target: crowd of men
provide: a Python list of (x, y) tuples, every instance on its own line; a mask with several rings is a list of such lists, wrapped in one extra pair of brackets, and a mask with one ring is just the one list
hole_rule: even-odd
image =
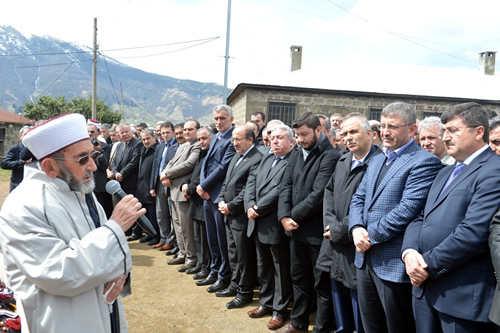
[[(219, 104), (213, 111), (214, 127), (201, 127), (198, 121), (191, 119), (181, 124), (160, 121), (153, 130), (142, 123), (134, 128), (126, 123), (112, 126), (89, 120), (86, 127), (94, 150), (94, 193), (108, 218), (112, 219), (117, 202), (106, 192), (105, 185), (111, 179), (118, 181), (124, 191), (138, 199), (137, 209), (145, 212), (156, 234), (145, 234), (137, 224), (127, 230), (127, 241), (139, 241), (172, 256), (167, 262), (182, 273), (192, 274), (197, 286), (207, 286), (207, 291), (218, 297), (232, 298), (226, 305), (227, 309), (240, 308), (251, 303), (257, 290), (260, 306), (247, 312), (250, 318), (270, 317), (267, 328), (284, 332), (307, 332), (310, 314), (316, 312), (313, 332), (493, 332), (500, 323), (500, 301), (494, 271), (500, 267), (500, 156), (500, 119), (477, 103), (465, 103), (450, 107), (440, 117), (425, 118), (417, 124), (415, 109), (407, 103), (395, 102), (383, 108), (380, 122), (368, 120), (359, 113), (328, 116), (306, 112), (298, 115), (290, 127), (277, 120), (267, 121), (263, 112), (253, 112), (250, 122), (235, 125), (231, 107)], [(16, 168), (31, 161), (16, 157)]]

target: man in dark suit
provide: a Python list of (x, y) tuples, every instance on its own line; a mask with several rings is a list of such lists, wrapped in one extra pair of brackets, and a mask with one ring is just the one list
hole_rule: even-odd
[(363, 325), (366, 332), (415, 332), (411, 302), (411, 285), (400, 256), (404, 233), (407, 227), (418, 215), (424, 206), (430, 186), (441, 167), (441, 162), (436, 156), (420, 148), (412, 138), (417, 130), (415, 111), (411, 105), (401, 102), (395, 102), (385, 107), (382, 111), (380, 126), (384, 145), (384, 153), (373, 157), (358, 188), (351, 201), (349, 219), (349, 233), (352, 237), (357, 251), (355, 261), (359, 304)]
[(228, 248), (228, 258), (230, 263), (232, 274), (230, 285), (226, 289), (216, 292), (216, 296), (221, 297), (237, 296), (226, 305), (228, 309), (239, 308), (251, 303), (253, 296), (253, 290), (256, 283), (256, 258), (254, 241), (247, 236), (247, 231), (248, 220), (243, 203), (245, 188), (248, 176), (258, 165), (262, 158), (262, 154), (254, 144), (255, 136), (252, 128), (246, 125), (239, 125), (232, 131), (232, 140), (236, 152), (231, 161), (219, 197), (218, 209), (225, 217)]
[(489, 225), (500, 204), (500, 157), (496, 156), (488, 145), (488, 114), (482, 106), (476, 103), (463, 103), (449, 108), (443, 113), (441, 120), (444, 125), (444, 141), (446, 145), (447, 153), (458, 162), (443, 169), (437, 176), (430, 190), (423, 214), (408, 227), (405, 234), (402, 253), (408, 274), (414, 287), (413, 292), (414, 314), (418, 332), (494, 332), (494, 325), (487, 319), (496, 283), (488, 247)]
[(358, 187), (372, 157), (382, 152), (372, 144), (372, 137), (371, 128), (366, 118), (358, 113), (352, 113), (343, 118), (341, 125), (345, 142), (349, 152), (341, 156), (337, 164), (336, 168), (325, 189), (323, 205), (325, 233), (318, 260), (317, 267), (330, 276), (334, 314), (338, 332), (364, 332), (359, 312), (356, 285), (356, 269), (354, 265), (355, 247), (348, 235), (349, 207), (352, 196)]
[(230, 269), (228, 260), (227, 243), (224, 219), (222, 214), (218, 209), (218, 200), (222, 184), (225, 178), (227, 169), (232, 158), (235, 153), (234, 147), (231, 141), (233, 128), (232, 126), (233, 116), (231, 107), (224, 105), (219, 105), (214, 108), (213, 114), (215, 124), (219, 133), (212, 139), (210, 147), (202, 166), (201, 175), (201, 181), (197, 188), (197, 192), (205, 201), (204, 203), (207, 234), (211, 255), (211, 272), (207, 278), (196, 282), (198, 286), (212, 284), (206, 291), (213, 292), (224, 289), (228, 286), (230, 278)]
[[(340, 155), (331, 145), (323, 133), (319, 118), (311, 112), (305, 112), (297, 117), (293, 123), (299, 147), (292, 152), (280, 188), (281, 193), (279, 198), (278, 217), (285, 230), (291, 235), (291, 274), (293, 281), (294, 304), (291, 316), (291, 323), (282, 329), (283, 332), (304, 332), (308, 329), (311, 304), (317, 303), (315, 331), (322, 332), (330, 332), (333, 328), (333, 320), (330, 285), (329, 278), (322, 275), (316, 265), (322, 240), (323, 228), (323, 198), (325, 185), (332, 174)], [(317, 299), (313, 298), (316, 290)]]
[(152, 246), (163, 251), (171, 250), (175, 244), (175, 234), (172, 229), (170, 209), (168, 202), (169, 192), (169, 188), (164, 186), (160, 179), (161, 173), (165, 167), (175, 154), (179, 145), (174, 136), (174, 125), (170, 122), (165, 122), (160, 125), (160, 131), (163, 141), (156, 148), (152, 167), (152, 171), (150, 185), (150, 190), (151, 196), (156, 198), (156, 211), (157, 221), (160, 232), (160, 242)]
[[(121, 183), (121, 186), (124, 192), (135, 196), (137, 187), (138, 165), (139, 165), (141, 142), (136, 138), (134, 138), (131, 128), (128, 124), (121, 124), (119, 127), (121, 142), (117, 147), (115, 157), (112, 162), (112, 171), (114, 179)], [(130, 241), (141, 239), (142, 233), (142, 229), (136, 224), (133, 229), (132, 235), (127, 239)]]
[(141, 202), (142, 207), (146, 209), (146, 215), (151, 223), (151, 224), (156, 232), (156, 237), (149, 234), (140, 239), (140, 243), (148, 243), (148, 245), (152, 246), (158, 243), (160, 239), (159, 227), (157, 222), (156, 211), (156, 198), (152, 197), (150, 191), (150, 181), (152, 173), (152, 166), (154, 159), (157, 142), (155, 136), (155, 131), (147, 128), (141, 131), (140, 135), (141, 141), (143, 145), (140, 149), (140, 156), (138, 170), (138, 179), (137, 183), (136, 198)]
[(95, 161), (97, 169), (93, 174), (95, 183), (94, 192), (99, 202), (103, 207), (108, 218), (111, 216), (113, 208), (111, 195), (107, 193), (105, 187), (108, 181), (106, 169), (109, 167), (109, 162), (111, 150), (111, 146), (104, 142), (99, 141), (98, 138), (100, 131), (94, 123), (87, 123), (87, 129), (88, 133), (95, 150), (100, 152), (99, 157)]
[[(12, 170), (11, 174), (10, 183), (10, 192), (12, 192), (19, 184), (23, 179), (24, 171), (24, 164), (31, 162), (32, 158), (24, 160), (21, 157), (21, 153), (26, 150), (26, 149), (22, 142), (21, 142), (16, 145), (9, 147), (6, 154), (1, 163), (1, 169)], [(21, 141), (25, 134), (30, 130), (30, 126), (24, 126), (19, 132), (19, 138)]]
[(192, 219), (194, 223), (193, 234), (197, 260), (197, 265), (193, 268), (186, 270), (186, 274), (195, 274), (192, 279), (199, 280), (205, 279), (209, 275), (210, 259), (210, 251), (208, 244), (204, 211), (204, 200), (196, 193), (196, 188), (200, 182), (200, 178), (201, 168), (208, 151), (213, 134), (212, 130), (208, 127), (203, 127), (197, 131), (197, 137), (201, 149), (198, 161), (195, 166), (191, 175), (185, 178), (182, 187), (182, 191), (185, 197), (189, 199), (189, 206), (188, 217)]
[(254, 239), (257, 253), (257, 271), (260, 287), (260, 306), (248, 312), (250, 318), (259, 318), (267, 314), (272, 314), (272, 317), (267, 325), (269, 329), (275, 330), (283, 326), (288, 314), (287, 307), (292, 298), (292, 282), (290, 274), (290, 239), (285, 234), (283, 227), (279, 222), (277, 214), (279, 197), (279, 190), (292, 149), (293, 150), (295, 141), (292, 129), (285, 125), (277, 125), (272, 131), (270, 136), (272, 153), (264, 155), (257, 169), (249, 175), (245, 190), (244, 201), (248, 222), (247, 235)]

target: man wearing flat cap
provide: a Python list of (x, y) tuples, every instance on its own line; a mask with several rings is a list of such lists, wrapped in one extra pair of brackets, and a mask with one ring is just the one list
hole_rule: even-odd
[(28, 329), (32, 332), (128, 332), (123, 309), (119, 296), (128, 284), (127, 277), (132, 268), (131, 254), (123, 233), (145, 212), (138, 200), (131, 195), (124, 197), (116, 206), (109, 220), (92, 191), (94, 186), (92, 173), (97, 169), (94, 161), (97, 155), (89, 138), (84, 117), (78, 114), (68, 114), (51, 119), (34, 128), (24, 136), (23, 142), (39, 161), (26, 165), (24, 180), (7, 198), (0, 213), (0, 242), (4, 257), (7, 283), (14, 291), (18, 300), (22, 301), (26, 320), (23, 324), (23, 330)]

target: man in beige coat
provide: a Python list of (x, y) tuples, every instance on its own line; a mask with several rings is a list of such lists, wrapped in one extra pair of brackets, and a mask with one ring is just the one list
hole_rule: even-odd
[(170, 161), (164, 169), (160, 178), (163, 184), (170, 187), (171, 198), (172, 202), (172, 219), (175, 233), (179, 248), (179, 252), (177, 257), (168, 261), (168, 265), (183, 265), (178, 268), (179, 273), (196, 266), (197, 260), (194, 242), (194, 232), (193, 221), (188, 217), (189, 203), (188, 199), (184, 197), (180, 187), (185, 177), (191, 174), (198, 160), (201, 148), (197, 139), (197, 131), (200, 127), (198, 121), (194, 120), (189, 120), (184, 123), (184, 137), (187, 141), (180, 145), (176, 152), (175, 156)]

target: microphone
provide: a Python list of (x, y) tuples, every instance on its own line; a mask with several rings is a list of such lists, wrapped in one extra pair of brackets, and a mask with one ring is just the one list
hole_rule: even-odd
[[(127, 195), (122, 189), (119, 182), (115, 180), (111, 180), (107, 182), (105, 188), (107, 193), (111, 194), (113, 196), (119, 201)], [(137, 221), (140, 227), (147, 233), (154, 237), (158, 234), (157, 233), (146, 216), (142, 214)]]

